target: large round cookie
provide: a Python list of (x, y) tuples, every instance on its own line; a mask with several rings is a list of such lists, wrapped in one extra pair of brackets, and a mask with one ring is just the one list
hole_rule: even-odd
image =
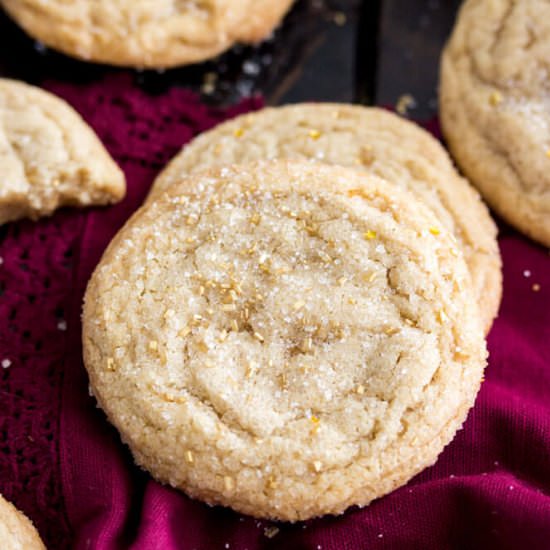
[(109, 155), (93, 131), (69, 105), (55, 96), (40, 89), (12, 80), (0, 79), (0, 224), (24, 217), (35, 219), (49, 215), (59, 206), (83, 206), (107, 204), (118, 201), (124, 196), (126, 187), (124, 175)]
[(0, 545), (3, 550), (46, 550), (36, 530), (29, 519), (8, 502), (0, 495)]
[(191, 176), (134, 215), (109, 246), (86, 291), (83, 319), (84, 357), (94, 395), (133, 452), (136, 461), (158, 479), (210, 503), (219, 503), (254, 516), (294, 520), (343, 511), (352, 504), (365, 505), (400, 485), (432, 463), (461, 426), (480, 386), (486, 355), (483, 333), (465, 262), (452, 237), (429, 210), (408, 193), (376, 177), (347, 168), (304, 162), (242, 165)]
[(64, 0), (0, 0), (7, 12), (31, 35), (51, 47), (81, 59), (117, 65), (158, 68), (198, 62), (215, 56), (227, 49), (236, 42), (255, 42), (267, 37), (289, 8), (293, 0), (182, 0), (76, 0), (68, 3)]
[(444, 132), (452, 152), (463, 171), (480, 190), (492, 207), (504, 218), (529, 236), (550, 247), (550, 3), (546, 0), (467, 0), (462, 6), (455, 29), (443, 55), (441, 83), (441, 116)]
[(433, 137), (416, 125), (381, 109), (335, 104), (304, 104), (272, 109), (267, 109), (232, 120), (198, 137), (178, 155), (156, 181), (151, 192), (152, 198), (186, 174), (212, 166), (272, 158), (311, 158), (334, 164), (353, 166), (378, 175), (414, 193), (434, 211), (443, 225), (455, 235), (464, 254), (472, 276), (485, 327), (489, 330), (499, 308), (502, 290), (501, 262), (496, 237), (497, 230), (478, 194), (466, 181), (458, 176), (447, 153)]

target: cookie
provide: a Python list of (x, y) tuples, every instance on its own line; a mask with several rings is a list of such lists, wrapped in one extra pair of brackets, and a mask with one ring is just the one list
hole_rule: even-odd
[(473, 280), (485, 327), (489, 330), (499, 308), (502, 291), (501, 261), (496, 237), (497, 230), (478, 194), (464, 179), (458, 176), (447, 153), (431, 135), (416, 125), (382, 109), (336, 104), (304, 104), (272, 109), (268, 109), (239, 117), (200, 136), (184, 149), (158, 178), (151, 192), (152, 198), (179, 179), (181, 175), (211, 166), (243, 162), (268, 158), (315, 159), (325, 162), (356, 167), (378, 175), (414, 193), (435, 212), (441, 223), (455, 235), (466, 258)]
[(550, 246), (550, 108), (548, 75), (550, 71), (550, 4), (544, 0), (467, 0), (461, 8), (455, 28), (442, 56), (440, 96), (442, 126), (449, 146), (460, 167), (477, 187), (495, 211), (522, 232), (546, 246)]
[(468, 271), (455, 240), (430, 210), (408, 193), (372, 175), (344, 167), (312, 163), (279, 161), (235, 166), (190, 176), (138, 211), (113, 240), (92, 277), (86, 293), (83, 317), (83, 356), (95, 397), (132, 451), (137, 463), (159, 480), (211, 504), (221, 504), (253, 516), (294, 521), (330, 513), (339, 514), (352, 505), (364, 505), (403, 484), (433, 462), (463, 422), (479, 388), (486, 359), (485, 341)]
[(60, 206), (84, 206), (109, 204), (119, 200), (125, 195), (125, 182), (124, 175), (109, 155), (93, 131), (70, 106), (60, 99), (40, 89), (16, 81), (0, 79), (0, 150), (2, 183), (0, 187), (0, 224), (25, 217), (33, 219), (50, 215)]
[(0, 539), (3, 550), (45, 550), (45, 547), (31, 521), (22, 513), (15, 508), (12, 504), (8, 502), (0, 495)]
[(232, 46), (235, 42), (254, 43), (266, 38), (279, 23), (291, 5), (293, 0), (214, 0), (174, 2), (174, 0), (94, 0), (78, 0), (68, 3), (64, 0), (0, 0), (1, 4), (12, 18), (28, 33), (45, 44), (64, 53), (84, 60), (117, 65), (145, 68), (164, 68), (198, 62), (214, 57)]

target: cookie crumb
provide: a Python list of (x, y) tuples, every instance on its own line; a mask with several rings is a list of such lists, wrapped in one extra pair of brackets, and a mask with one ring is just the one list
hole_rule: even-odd
[(415, 98), (410, 94), (402, 94), (399, 98), (396, 104), (396, 111), (401, 115), (407, 115), (410, 109), (414, 109), (417, 105)]

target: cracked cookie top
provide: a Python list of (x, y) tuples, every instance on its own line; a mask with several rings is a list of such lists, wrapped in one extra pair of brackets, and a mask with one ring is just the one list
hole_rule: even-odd
[(210, 503), (220, 503), (252, 515), (292, 520), (341, 511), (353, 504), (365, 504), (403, 483), (434, 460), (462, 423), (480, 385), (486, 354), (482, 328), (465, 264), (455, 240), (430, 211), (409, 194), (376, 177), (346, 168), (302, 162), (268, 162), (221, 169), (191, 176), (134, 215), (110, 245), (91, 279), (85, 298), (83, 336), (85, 362), (96, 398), (133, 452), (136, 461), (159, 479)]
[(312, 159), (327, 163), (353, 167), (379, 176), (414, 194), (433, 211), (443, 226), (455, 235), (466, 260), (473, 282), (485, 328), (490, 329), (499, 309), (502, 290), (501, 261), (496, 237), (497, 229), (479, 195), (464, 178), (460, 177), (454, 168), (448, 154), (438, 141), (420, 127), (383, 109), (328, 103), (307, 103), (263, 110), (238, 117), (201, 135), (184, 147), (154, 183), (150, 195), (152, 200), (184, 175), (216, 166), (266, 159)]
[(29, 34), (47, 45), (80, 59), (117, 65), (127, 65), (139, 67), (160, 68), (201, 61), (216, 56), (236, 42), (256, 42), (266, 37), (279, 22), (292, 4), (292, 0), (97, 0), (80, 0), (69, 2), (65, 0), (0, 0), (3, 7)]
[(0, 78), (0, 157), (2, 161), (2, 183), (0, 187), (0, 224), (24, 217), (35, 219), (52, 214), (55, 209), (62, 206), (84, 206), (117, 202), (124, 196), (126, 187), (123, 173), (109, 155), (93, 131), (69, 105), (59, 98), (38, 88), (15, 81)]
[(490, 204), (498, 213), (525, 233), (550, 247), (550, 3), (546, 0), (467, 0), (462, 6), (454, 31), (442, 57), (441, 98), (441, 115), (444, 132), (454, 156), (464, 172), (480, 190)]

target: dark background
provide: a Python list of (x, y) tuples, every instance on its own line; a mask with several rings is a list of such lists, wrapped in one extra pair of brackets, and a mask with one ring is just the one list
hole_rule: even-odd
[[(441, 48), (450, 30), (460, 0), (298, 0), (283, 24), (272, 38), (255, 47), (237, 46), (212, 62), (166, 71), (131, 71), (137, 83), (151, 93), (160, 93), (173, 85), (191, 87), (202, 92), (205, 98), (215, 104), (232, 103), (248, 95), (263, 94), (269, 104), (296, 102), (307, 100), (355, 102), (366, 104), (394, 105), (404, 94), (411, 94), (416, 104), (408, 110), (414, 118), (430, 118), (437, 110), (436, 90), (438, 62)], [(125, 70), (80, 62), (49, 50), (29, 38), (2, 13), (0, 17), (0, 74), (37, 84), (49, 78), (77, 82), (98, 80), (107, 73)]]

